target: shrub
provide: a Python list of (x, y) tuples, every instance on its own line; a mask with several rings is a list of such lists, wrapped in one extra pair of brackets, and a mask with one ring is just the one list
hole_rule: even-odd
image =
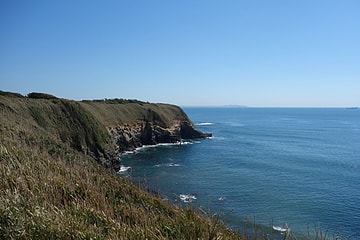
[(28, 98), (39, 99), (56, 99), (58, 98), (50, 94), (42, 93), (32, 92), (27, 95)]
[(20, 98), (24, 97), (24, 96), (18, 93), (9, 92), (3, 91), (0, 90), (0, 96), (16, 97), (20, 97)]

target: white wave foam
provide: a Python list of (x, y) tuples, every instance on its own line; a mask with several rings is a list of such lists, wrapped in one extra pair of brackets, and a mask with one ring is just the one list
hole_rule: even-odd
[(180, 164), (172, 163), (170, 164), (169, 164), (166, 166), (173, 167), (177, 167), (182, 166)]
[(192, 141), (187, 141), (181, 140), (183, 141), (180, 141), (172, 143), (160, 143), (153, 145), (144, 145), (141, 147), (136, 148), (135, 151), (126, 151), (129, 152), (137, 152), (145, 149), (159, 147), (175, 146), (184, 145), (190, 145), (196, 143)]
[(182, 165), (175, 163), (170, 163), (168, 164), (158, 164), (154, 166), (156, 167), (179, 167)]
[(182, 140), (177, 142), (171, 143), (160, 143), (153, 145), (144, 145), (140, 147), (135, 148), (134, 150), (126, 151), (122, 152), (120, 155), (121, 158), (121, 155), (136, 154), (142, 151), (145, 151), (146, 149), (160, 147), (169, 147), (185, 145), (191, 145), (197, 143), (202, 143), (199, 141), (188, 141)]
[(205, 126), (214, 125), (214, 123), (208, 122), (205, 122), (196, 124), (198, 126)]
[(132, 151), (126, 151), (121, 154), (122, 155), (132, 154), (135, 153), (136, 150)]
[(132, 167), (129, 167), (121, 165), (120, 170), (116, 173), (121, 174), (126, 172)]
[(225, 137), (213, 136), (209, 137), (208, 139), (212, 140), (216, 140), (221, 141), (227, 139)]
[(186, 194), (180, 194), (179, 196), (180, 200), (186, 203), (189, 203), (197, 199), (194, 195)]
[(182, 140), (174, 143), (160, 143), (155, 145), (151, 145), (155, 147), (160, 146), (173, 146), (186, 145), (195, 143), (191, 141), (186, 141)]
[(274, 226), (273, 227), (272, 226), (273, 230), (278, 231), (282, 233), (286, 233), (285, 232), (289, 231), (289, 228), (287, 224), (283, 225), (285, 226)]

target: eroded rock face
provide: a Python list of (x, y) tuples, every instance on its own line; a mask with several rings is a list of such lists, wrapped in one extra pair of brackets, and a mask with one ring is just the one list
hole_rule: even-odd
[(197, 139), (211, 137), (211, 134), (203, 133), (195, 129), (191, 122), (184, 121), (176, 121), (172, 125), (165, 128), (155, 124), (151, 122), (147, 122), (143, 124), (129, 125), (123, 125), (108, 129), (110, 133), (113, 137), (118, 147), (118, 151), (119, 153), (123, 152), (127, 150), (133, 150), (139, 147), (146, 145), (153, 145), (161, 143), (174, 143), (178, 142), (182, 139)]
[(212, 134), (208, 133), (204, 133), (199, 131), (195, 129), (192, 123), (186, 122), (182, 122), (181, 124), (180, 131), (180, 135), (182, 139), (196, 139), (207, 138), (212, 136)]

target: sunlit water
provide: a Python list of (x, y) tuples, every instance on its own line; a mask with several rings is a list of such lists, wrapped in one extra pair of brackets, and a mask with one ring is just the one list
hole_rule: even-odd
[(352, 239), (360, 239), (360, 109), (287, 109), (235, 108), (185, 108), (186, 112), (199, 130), (213, 133), (213, 138), (204, 140), (186, 141), (180, 145), (165, 145), (140, 149), (134, 152), (122, 155), (123, 175), (129, 176), (135, 181), (144, 181), (151, 189), (161, 192), (168, 201), (185, 205), (189, 204), (216, 212), (221, 212), (228, 225), (237, 230), (242, 230), (244, 223), (248, 220), (267, 226), (288, 224), (295, 233), (306, 235), (319, 227), (330, 236), (338, 233), (344, 236), (356, 235)]

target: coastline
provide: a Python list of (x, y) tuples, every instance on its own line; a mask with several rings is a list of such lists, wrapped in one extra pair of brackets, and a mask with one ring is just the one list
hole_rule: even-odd
[[(28, 239), (83, 239), (87, 238), (98, 239), (207, 239), (220, 236), (230, 239), (241, 239), (240, 235), (230, 230), (225, 226), (201, 215), (190, 209), (182, 210), (161, 200), (131, 184), (128, 179), (119, 176), (115, 170), (121, 170), (118, 152), (129, 148), (120, 148), (109, 133), (108, 127), (114, 127), (132, 122), (137, 126), (143, 126), (147, 131), (139, 131), (138, 140), (163, 143), (155, 138), (158, 128), (165, 134), (174, 119), (183, 124), (179, 129), (182, 136), (201, 133), (194, 130), (186, 115), (177, 106), (153, 104), (132, 101), (90, 102), (89, 108), (84, 108), (84, 103), (65, 99), (60, 99), (48, 94), (33, 94), (29, 97), (18, 94), (0, 91), (0, 111), (2, 116), (0, 120), (0, 175), (1, 179), (0, 216), (2, 220), (0, 238), (5, 239), (23, 238)], [(215, 230), (210, 234), (208, 230), (209, 226)], [(174, 137), (166, 134), (162, 136)], [(176, 139), (181, 135), (175, 135)]]

